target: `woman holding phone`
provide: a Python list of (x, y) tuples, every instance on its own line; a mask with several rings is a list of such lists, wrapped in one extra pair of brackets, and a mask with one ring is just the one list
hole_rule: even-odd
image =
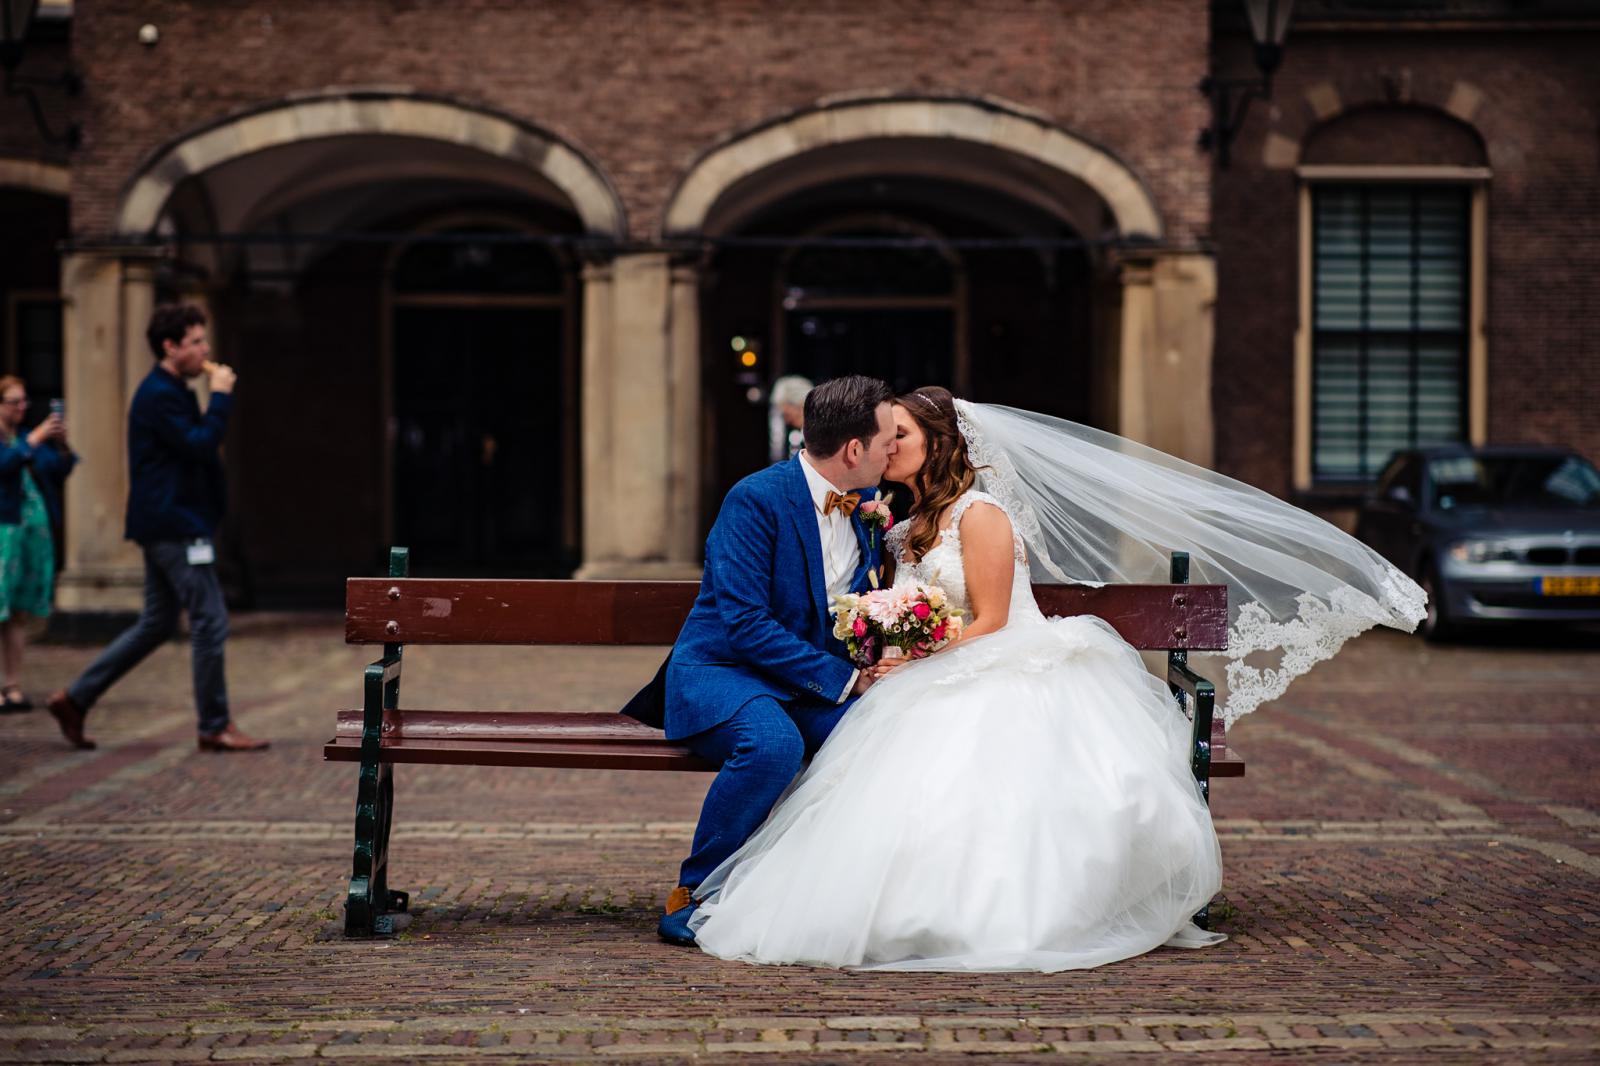
[(30, 710), (32, 704), (20, 687), (25, 621), (49, 616), (53, 601), (55, 562), (51, 514), (40, 483), (48, 483), (57, 489), (77, 459), (66, 446), (65, 424), (60, 412), (54, 411), (26, 434), (20, 433), (29, 404), (25, 382), (14, 375), (0, 376), (0, 663), (4, 676), (0, 694), (0, 713)]

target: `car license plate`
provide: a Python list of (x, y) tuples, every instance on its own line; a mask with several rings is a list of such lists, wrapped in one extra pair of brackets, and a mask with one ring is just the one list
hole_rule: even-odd
[(1539, 579), (1539, 593), (1546, 596), (1591, 596), (1600, 595), (1600, 575), (1586, 576), (1545, 576)]

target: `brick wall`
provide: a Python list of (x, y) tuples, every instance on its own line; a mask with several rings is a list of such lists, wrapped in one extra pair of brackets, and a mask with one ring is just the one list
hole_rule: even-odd
[[(1292, 171), (1266, 163), (1268, 154), (1281, 164), (1284, 142), (1303, 143), (1332, 98), (1345, 108), (1393, 101), (1464, 112), (1483, 140), (1493, 174), (1489, 189), (1488, 404), (1490, 441), (1565, 444), (1600, 460), (1600, 349), (1600, 100), (1599, 25), (1594, 30), (1477, 32), (1291, 33), (1271, 106), (1256, 105), (1235, 147), (1234, 166), (1216, 178), (1213, 221), (1219, 260), (1215, 401), (1219, 468), (1273, 491), (1287, 494), (1291, 484), (1293, 344), (1297, 313), (1296, 186)], [(1370, 163), (1414, 163), (1423, 149), (1401, 123), (1383, 140), (1333, 146), (1346, 161), (1359, 149)], [(1221, 36), (1216, 45), (1220, 70), (1241, 74), (1253, 70), (1245, 41)]]
[[(950, 0), (829, 0), (801, 5), (742, 2), (679, 4), (617, 0), (538, 4), (507, 0), (465, 0), (448, 4), (374, 0), (215, 3), (211, 0), (84, 0), (78, 7), (74, 52), (87, 77), (85, 147), (75, 160), (74, 225), (80, 233), (104, 232), (111, 225), (119, 194), (137, 168), (162, 144), (237, 109), (332, 85), (402, 85), (493, 108), (548, 129), (586, 150), (620, 189), (635, 236), (649, 236), (675, 182), (702, 150), (736, 130), (834, 94), (879, 90), (992, 95), (1031, 108), (1121, 156), (1149, 184), (1175, 240), (1191, 241), (1207, 229), (1208, 177), (1192, 146), (1194, 132), (1204, 122), (1204, 102), (1191, 88), (1206, 69), (1206, 6), (1198, 0), (1050, 0), (971, 4)], [(161, 44), (148, 50), (135, 37), (147, 20), (161, 29)]]
[[(68, 163), (68, 153), (64, 147), (50, 144), (43, 139), (32, 117), (27, 101), (21, 96), (0, 96), (0, 158), (18, 159), (63, 164)], [(66, 70), (69, 60), (69, 46), (61, 31), (52, 31), (47, 39), (30, 41), (16, 73), (19, 78), (38, 79), (53, 82)], [(43, 107), (46, 119), (54, 134), (62, 136), (78, 109), (78, 103), (54, 84), (32, 86)]]

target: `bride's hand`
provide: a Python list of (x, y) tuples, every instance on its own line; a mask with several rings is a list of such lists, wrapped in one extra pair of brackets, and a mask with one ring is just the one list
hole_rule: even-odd
[(886, 676), (892, 670), (914, 660), (906, 657), (881, 660), (867, 671), (875, 680), (879, 680)]

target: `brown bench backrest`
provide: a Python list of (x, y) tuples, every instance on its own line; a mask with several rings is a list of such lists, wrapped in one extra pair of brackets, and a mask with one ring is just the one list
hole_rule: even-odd
[[(349, 578), (347, 584), (346, 641), (353, 644), (388, 643), (486, 645), (671, 645), (698, 593), (698, 581), (599, 581), (403, 578)], [(1034, 593), (1044, 613), (1055, 616), (1094, 614), (1108, 621), (1131, 646), (1144, 650), (1217, 650), (1227, 647), (1226, 585), (1110, 585), (1103, 587), (1035, 584)]]

